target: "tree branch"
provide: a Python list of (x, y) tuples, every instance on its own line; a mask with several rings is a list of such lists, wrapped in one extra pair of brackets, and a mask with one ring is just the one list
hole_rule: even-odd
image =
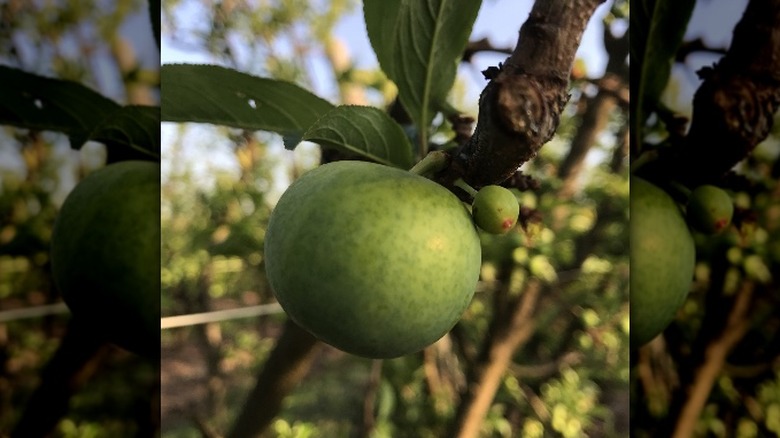
[(780, 0), (751, 0), (742, 18), (735, 28), (732, 43), (727, 53), (714, 67), (702, 69), (699, 74), (704, 80), (694, 97), (693, 116), (687, 138), (670, 150), (651, 170), (660, 174), (669, 174), (673, 178), (691, 187), (708, 182), (715, 182), (740, 161), (749, 155), (758, 143), (764, 140), (771, 130), (774, 115), (780, 108), (780, 51)]
[(533, 316), (543, 286), (537, 278), (531, 278), (521, 295), (509, 303), (506, 317), (493, 317), (483, 348), (475, 368), (471, 374), (466, 392), (463, 396), (456, 415), (452, 436), (460, 438), (478, 437), (483, 420), (491, 405), (502, 378), (511, 363), (513, 354), (519, 346), (530, 338), (536, 327)]
[(41, 382), (25, 406), (22, 416), (11, 433), (10, 438), (31, 438), (48, 436), (67, 412), (71, 396), (91, 377), (96, 373), (105, 355), (107, 344), (96, 336), (90, 328), (82, 325), (80, 320), (72, 318), (69, 323), (68, 328), (57, 350), (42, 371)]
[(725, 326), (719, 335), (708, 344), (705, 350), (705, 360), (696, 370), (693, 382), (687, 389), (687, 399), (679, 413), (673, 434), (673, 438), (686, 438), (692, 436), (697, 422), (706, 403), (713, 386), (725, 363), (727, 355), (742, 338), (750, 327), (750, 319), (748, 314), (751, 307), (754, 284), (750, 282), (745, 282), (739, 291)]
[(461, 61), (464, 62), (470, 62), (475, 54), (481, 52), (489, 52), (511, 54), (513, 50), (511, 47), (496, 47), (490, 42), (488, 38), (482, 38), (478, 40), (469, 41), (463, 54)]
[(258, 436), (270, 423), (279, 411), (283, 399), (300, 381), (307, 373), (316, 355), (319, 351), (319, 341), (288, 318), (283, 332), (270, 356), (267, 360), (253, 390), (249, 395), (227, 438), (246, 438)]
[(604, 0), (551, 0), (535, 2), (529, 17), (521, 28), (515, 50), (503, 66), (486, 70), (486, 75), (490, 81), (481, 94), (478, 121), (473, 137), (455, 154), (452, 165), (436, 177), (438, 181), (449, 188), (460, 177), (475, 188), (499, 183), (509, 178), (525, 162), (534, 157), (543, 144), (550, 140), (558, 127), (560, 114), (568, 100), (568, 81), (575, 56), (582, 35), (594, 11)]
[(696, 39), (691, 41), (683, 42), (680, 46), (675, 56), (675, 61), (678, 62), (683, 63), (687, 61), (688, 56), (694, 53), (702, 53), (700, 52), (710, 53), (718, 55), (725, 55), (728, 51), (724, 48), (708, 47), (700, 37)]

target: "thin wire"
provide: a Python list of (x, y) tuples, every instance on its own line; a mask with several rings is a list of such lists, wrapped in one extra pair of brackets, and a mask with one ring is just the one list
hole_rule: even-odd
[[(266, 315), (284, 313), (279, 303), (274, 303), (240, 308), (167, 317), (161, 318), (161, 329), (165, 329), (217, 322)], [(0, 311), (0, 323), (5, 323), (25, 319), (37, 318), (49, 315), (70, 313), (68, 307), (63, 303), (44, 305), (4, 311)]]
[(0, 311), (0, 323), (9, 322), (22, 319), (26, 319), (39, 317), (56, 314), (68, 313), (70, 311), (64, 303), (57, 303), (55, 304), (43, 305), (39, 306)]
[(167, 317), (161, 318), (161, 328), (164, 329), (187, 326), (244, 318), (280, 313), (284, 312), (278, 303), (274, 303), (240, 308), (200, 313)]

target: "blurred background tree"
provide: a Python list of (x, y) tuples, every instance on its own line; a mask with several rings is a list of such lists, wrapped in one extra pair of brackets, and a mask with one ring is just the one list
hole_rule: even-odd
[[(661, 84), (658, 102), (646, 125), (637, 131), (637, 142), (632, 142), (631, 161), (640, 166), (679, 149), (682, 154), (672, 168), (681, 168), (695, 184), (713, 183), (727, 190), (736, 207), (732, 226), (714, 237), (695, 233), (697, 262), (688, 298), (669, 327), (651, 342), (632, 353), (631, 412), (632, 435), (639, 437), (670, 436), (759, 437), (780, 436), (780, 298), (778, 280), (780, 265), (780, 133), (778, 106), (780, 95), (777, 55), (780, 45), (776, 30), (780, 24), (780, 2), (744, 1), (690, 1), (692, 12), (690, 20), (682, 19), (683, 38), (678, 48), (663, 39), (675, 34), (667, 29), (654, 37), (647, 37), (646, 43), (671, 47), (671, 76)], [(662, 7), (646, 23), (665, 20)], [(725, 159), (728, 164), (724, 169), (707, 172)], [(662, 77), (660, 69), (652, 68), (653, 80)], [(710, 90), (725, 98), (708, 100)], [(637, 41), (642, 41), (642, 33), (632, 26)], [(658, 173), (660, 179), (675, 172)], [(671, 19), (680, 22), (680, 13)], [(704, 129), (693, 130), (694, 123)]]
[[(474, 301), (453, 331), (423, 352), (392, 360), (374, 361), (349, 355), (321, 343), (306, 351), (292, 369), (277, 371), (297, 380), (280, 404), (253, 405), (245, 414), (267, 437), (350, 436), (451, 436), (453, 430), (489, 436), (626, 436), (628, 428), (628, 122), (628, 1), (608, 1), (595, 14), (587, 39), (589, 47), (572, 72), (571, 96), (556, 137), (522, 170), (537, 181), (516, 192), (522, 206), (522, 225), (505, 237), (484, 236), (482, 274)], [(288, 152), (277, 135), (208, 125), (163, 123), (163, 317), (189, 314), (162, 331), (162, 432), (164, 437), (221, 436), (233, 428), (260, 370), (271, 379), (274, 371), (265, 368), (287, 321), (265, 280), (262, 250), (264, 230), (274, 203), (289, 183), (323, 159), (319, 146), (305, 143)], [(397, 92), (371, 58), (358, 1), (195, 2), (163, 1), (162, 63), (181, 62), (218, 64), (256, 75), (290, 80), (332, 101), (390, 108)], [(460, 67), (451, 103), (474, 118), (478, 95), (485, 82), (479, 71), (505, 60), (532, 3), (484, 1), (482, 11), (513, 18), (503, 31), (506, 41), (474, 35)], [(438, 119), (435, 140), (443, 145), (457, 135), (449, 121)], [(251, 309), (252, 317), (230, 316), (236, 308)], [(348, 39), (342, 31), (352, 22)]]
[[(72, 149), (65, 133), (0, 126), (0, 436), (37, 436), (38, 432), (53, 428), (53, 435), (66, 437), (105, 436), (120, 437), (153, 436), (159, 428), (159, 381), (154, 364), (107, 344), (80, 362), (75, 352), (81, 347), (59, 350), (69, 330), (70, 316), (52, 282), (48, 253), (52, 226), (58, 210), (70, 190), (88, 173), (104, 165), (107, 151), (100, 143), (90, 142), (79, 150)], [(159, 55), (149, 23), (149, 3), (141, 0), (103, 1), (11, 1), (0, 2), (0, 64), (43, 76), (78, 82), (121, 104), (159, 105)], [(31, 400), (36, 390), (40, 392), (44, 379), (65, 378), (60, 395), (65, 398), (67, 412), (58, 412), (54, 398)], [(71, 339), (71, 347), (81, 341)]]

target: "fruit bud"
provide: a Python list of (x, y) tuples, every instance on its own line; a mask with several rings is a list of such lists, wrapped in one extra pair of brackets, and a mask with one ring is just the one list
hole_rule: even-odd
[(514, 194), (509, 190), (503, 187), (494, 185), (490, 185), (484, 187), (478, 191), (474, 198), (472, 205), (472, 214), (477, 225), (483, 230), (492, 234), (505, 234), (516, 225), (519, 214), (519, 204)]
[(702, 185), (695, 188), (692, 192), (686, 210), (686, 217), (690, 226), (698, 231), (707, 234), (718, 234), (730, 225), (734, 209), (733, 203), (727, 192), (720, 188), (712, 185)]

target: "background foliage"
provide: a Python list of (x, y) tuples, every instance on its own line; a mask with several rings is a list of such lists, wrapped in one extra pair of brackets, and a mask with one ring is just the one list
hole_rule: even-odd
[[(704, 395), (706, 401), (695, 423), (696, 435), (756, 437), (780, 434), (780, 382), (777, 279), (780, 261), (779, 125), (737, 169), (741, 183), (729, 187), (738, 210), (737, 225), (715, 239), (696, 235), (698, 259), (690, 296), (672, 325), (646, 348), (628, 354), (628, 171), (627, 42), (628, 1), (608, 2), (603, 45), (609, 58), (605, 72), (589, 77), (580, 59), (572, 73), (571, 96), (555, 138), (523, 170), (541, 184), (516, 193), (523, 206), (524, 225), (505, 237), (483, 236), (484, 264), (475, 300), (453, 332), (422, 353), (380, 362), (357, 358), (322, 345), (308, 374), (288, 397), (265, 436), (444, 436), (458, 413), (458, 404), (479, 350), (494, 337), (493, 327), (506, 315), (506, 302), (531, 303), (518, 327), (522, 335), (481, 427), (485, 436), (626, 436), (630, 386), (631, 428), (635, 436), (655, 436), (663, 425), (680, 417), (698, 352), (719, 345), (710, 328), (727, 327), (734, 296), (750, 296), (740, 334)], [(331, 152), (307, 142), (290, 151), (305, 134), (306, 120), (283, 137), (237, 123), (236, 115), (222, 125), (163, 124), (163, 311), (166, 316), (263, 305), (257, 316), (169, 329), (162, 331), (162, 435), (168, 437), (215, 436), (229, 429), (278, 338), (284, 322), (263, 275), (262, 234), (276, 199), (287, 185)], [(450, 147), (454, 127), (436, 111), (456, 109), (475, 117), (477, 108), (460, 68), (452, 89), (419, 90), (415, 81), (404, 83), (401, 67), (417, 71), (427, 67), (413, 60), (393, 67), (392, 58), (410, 55), (403, 41), (377, 39), (374, 26), (367, 27), (382, 67), (358, 67), (347, 43), (333, 36), (338, 21), (361, 6), (355, 1), (202, 2), (171, 0), (162, 3), (163, 32), (168, 44), (244, 75), (289, 81), (300, 95), (323, 90), (322, 112), (339, 103), (377, 107), (371, 117), (401, 120), (393, 103), (399, 94), (418, 109), (401, 129), (410, 149), (387, 161), (401, 165), (428, 147)], [(42, 125), (18, 118), (24, 109), (3, 80), (2, 121), (0, 132), (0, 389), (0, 435), (17, 423), (68, 328), (67, 312), (17, 320), (22, 309), (61, 302), (49, 275), (47, 250), (56, 210), (75, 183), (115, 152), (85, 138), (130, 148), (149, 132), (126, 129), (129, 122), (150, 117), (133, 107), (94, 131), (91, 125)], [(82, 85), (119, 105), (155, 105), (159, 100), (158, 58), (152, 43), (129, 38), (128, 28), (147, 30), (146, 2), (127, 0), (115, 2), (5, 2), (0, 5), (0, 60), (5, 80), (16, 70)], [(691, 114), (692, 89), (700, 83), (688, 56), (717, 61), (727, 47), (682, 32), (688, 11), (709, 10), (714, 23), (720, 23), (718, 2), (669, 2), (644, 0), (631, 34), (655, 37), (653, 50), (640, 71), (652, 79), (632, 94), (631, 105), (659, 110), (641, 116), (632, 108), (634, 144), (659, 144)], [(135, 436), (158, 428), (157, 406), (148, 402), (158, 380), (153, 366), (119, 349), (105, 347), (89, 364), (69, 405), (68, 415), (56, 424), (57, 436)], [(209, 88), (186, 89), (171, 104), (203, 105), (209, 113)], [(506, 53), (511, 47), (450, 47), (449, 56), (465, 50), (461, 65), (477, 64), (470, 50)], [(431, 145), (414, 125), (432, 119)], [(250, 108), (263, 102), (257, 96), (233, 95)], [(641, 27), (659, 18), (672, 33)], [(314, 132), (308, 138), (324, 144), (335, 141)], [(378, 138), (401, 138), (399, 132), (379, 132)], [(448, 24), (462, 33), (462, 22)], [(655, 65), (671, 65), (670, 74)], [(728, 34), (730, 26), (713, 26)], [(309, 63), (318, 56), (325, 64)]]
[[(693, 436), (712, 436), (763, 437), (780, 435), (777, 395), (780, 391), (780, 315), (777, 274), (780, 270), (780, 193), (777, 181), (780, 174), (780, 114), (775, 113), (771, 132), (725, 176), (716, 180), (716, 184), (726, 189), (735, 204), (734, 224), (720, 235), (710, 236), (694, 233), (697, 257), (695, 273), (687, 300), (666, 332), (632, 354), (631, 413), (632, 430), (637, 437), (665, 436), (689, 422)], [(646, 122), (635, 119), (635, 137), (631, 157), (636, 166), (656, 152), (674, 148), (687, 135), (691, 143), (689, 125), (699, 112), (706, 119), (709, 109), (701, 105), (694, 110), (694, 93), (703, 83), (702, 68), (714, 66), (731, 47), (738, 55), (777, 42), (760, 40), (738, 47), (734, 33), (735, 25), (742, 20), (746, 29), (759, 29), (762, 25), (744, 13), (747, 4), (758, 5), (762, 2), (658, 2), (643, 10), (646, 27), (631, 30), (652, 55), (645, 55), (641, 74), (631, 76), (643, 84)], [(721, 143), (697, 145), (716, 156), (728, 156), (728, 150), (738, 150), (739, 144), (725, 138)], [(752, 66), (746, 61), (734, 67), (757, 84), (764, 81), (751, 73)], [(780, 16), (775, 4), (773, 14), (761, 13), (762, 17), (776, 26)], [(693, 157), (705, 168), (714, 160), (699, 154)], [(746, 118), (744, 132), (757, 132)], [(679, 32), (662, 31), (670, 22)], [(770, 59), (753, 60), (759, 66)], [(748, 134), (743, 141), (749, 143), (754, 137)], [(722, 7), (732, 8), (727, 14)]]
[[(27, 409), (35, 390), (39, 390), (45, 377), (58, 374), (50, 365), (67, 333), (71, 319), (51, 279), (48, 252), (52, 226), (59, 207), (74, 185), (90, 172), (104, 165), (108, 156), (121, 157), (125, 149), (142, 143), (145, 150), (159, 149), (159, 111), (150, 110), (159, 100), (159, 57), (149, 22), (149, 3), (137, 0), (126, 0), (114, 2), (88, 1), (21, 2), (13, 1), (0, 3), (0, 79), (4, 104), (0, 104), (0, 316), (0, 436), (8, 435), (26, 413), (37, 424), (47, 424), (53, 415), (45, 410)], [(156, 403), (158, 378), (155, 365), (108, 344), (100, 349), (70, 382), (72, 394), (64, 418), (53, 418), (54, 435), (67, 437), (108, 436), (152, 436), (159, 427), (159, 410)], [(97, 124), (112, 108), (120, 110), (115, 118)], [(30, 317), (25, 312), (45, 306), (42, 315)], [(151, 137), (147, 128), (150, 123), (155, 129)]]

